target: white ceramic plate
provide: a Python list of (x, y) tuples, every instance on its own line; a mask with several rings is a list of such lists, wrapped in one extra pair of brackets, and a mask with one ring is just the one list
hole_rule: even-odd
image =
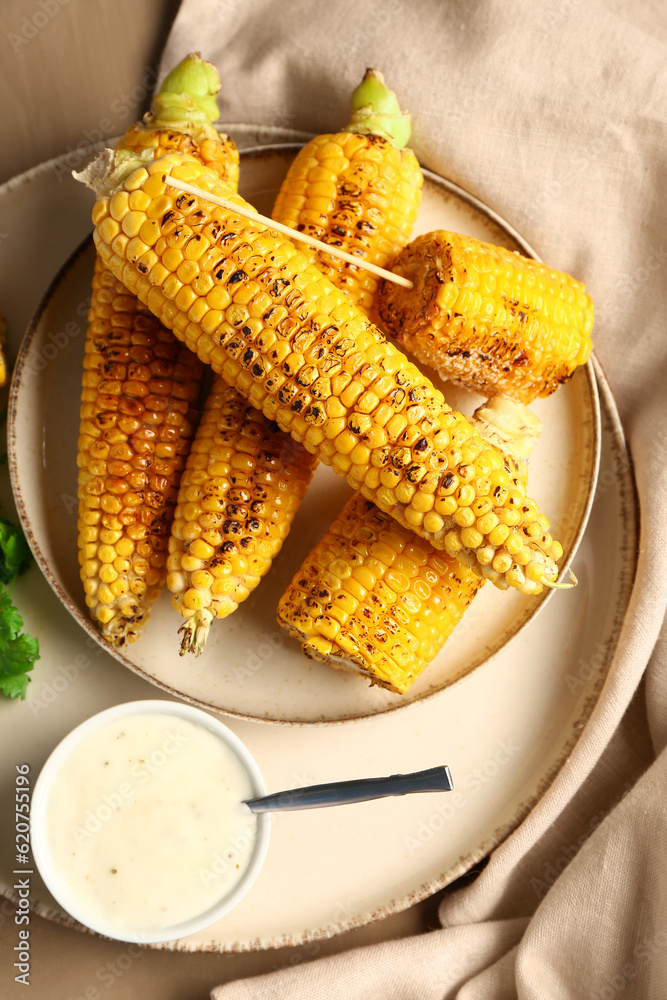
[[(602, 448), (600, 470), (591, 517), (573, 566), (581, 582), (576, 590), (553, 596), (535, 622), (511, 645), (461, 683), (408, 709), (343, 727), (260, 726), (234, 718), (227, 724), (248, 746), (272, 789), (449, 763), (458, 790), (450, 796), (417, 796), (275, 818), (271, 848), (259, 879), (242, 905), (212, 929), (173, 945), (180, 950), (247, 951), (316, 941), (396, 914), (456, 879), (516, 827), (548, 788), (575, 745), (595, 706), (617, 642), (635, 575), (638, 515), (632, 473), (615, 407), (602, 373), (596, 370), (601, 406)], [(25, 702), (0, 701), (0, 814), (13, 816), (15, 764), (29, 763), (33, 782), (46, 757), (62, 737), (87, 717), (119, 702), (157, 696), (154, 687), (122, 666), (79, 627), (35, 567), (17, 583), (15, 594), (29, 632), (40, 636), (41, 652)], [(0, 210), (8, 239), (0, 243), (0, 281), (7, 283), (2, 305), (10, 324), (10, 354), (18, 351), (20, 334), (49, 277), (89, 228), (89, 201), (80, 185), (61, 183), (50, 162), (0, 189)], [(0, 824), (0, 892), (15, 901), (14, 830), (9, 822)], [(31, 878), (31, 906), (37, 913), (75, 928), (35, 876)], [(374, 941), (420, 929), (403, 914), (375, 926)], [(7, 479), (0, 478), (0, 502), (4, 516), (13, 516)], [(371, 939), (372, 926), (346, 939), (348, 947)], [(257, 141), (256, 132), (235, 126), (235, 135)]]
[[(366, 680), (305, 659), (296, 643), (286, 639), (275, 623), (277, 601), (312, 546), (319, 540), (350, 494), (350, 488), (329, 469), (320, 465), (294, 524), (290, 537), (267, 578), (233, 616), (214, 623), (204, 655), (197, 659), (179, 657), (177, 631), (181, 623), (164, 591), (139, 642), (112, 655), (160, 688), (203, 707), (244, 718), (282, 723), (334, 723), (393, 711), (439, 692), (490, 659), (514, 639), (553, 595), (547, 591), (537, 599), (485, 587), (442, 652), (407, 695), (401, 696), (370, 686)], [(10, 469), (21, 520), (44, 574), (69, 610), (94, 639), (99, 636), (86, 611), (77, 560), (76, 448), (85, 321), (94, 256), (90, 240), (65, 265), (52, 284), (31, 323), (17, 363), (10, 401)], [(599, 457), (599, 411), (594, 379), (589, 364), (554, 396), (532, 407), (544, 422), (544, 431), (531, 462), (531, 494), (541, 503), (565, 549), (564, 566), (569, 562), (582, 535), (592, 500)], [(452, 184), (428, 174), (416, 232), (446, 227), (530, 253), (511, 228)], [(241, 192), (267, 215), (296, 146), (249, 149), (242, 155)], [(446, 399), (469, 415), (481, 398), (445, 385)]]

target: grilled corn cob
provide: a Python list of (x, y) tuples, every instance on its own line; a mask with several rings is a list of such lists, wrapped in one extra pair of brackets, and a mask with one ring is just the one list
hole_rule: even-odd
[(176, 487), (194, 428), (202, 365), (97, 259), (95, 269), (85, 354), (79, 445), (79, 558), (87, 605), (107, 638), (119, 645), (135, 640), (151, 605), (159, 593), (165, 561), (169, 524), (176, 498)]
[[(401, 112), (395, 95), (386, 86), (380, 72), (370, 69), (352, 97), (352, 119), (342, 132), (316, 136), (300, 151), (290, 167), (277, 197), (272, 216), (277, 221), (382, 267), (408, 242), (418, 213), (423, 177), (415, 154), (406, 146), (410, 133), (409, 116)], [(311, 247), (303, 246), (302, 253), (357, 305), (368, 312), (379, 280), (368, 271)]]
[(549, 395), (589, 358), (592, 348), (593, 305), (582, 284), (569, 276), (516, 253), (454, 233), (436, 231), (416, 238), (391, 262), (391, 269), (411, 280), (415, 286), (410, 290), (383, 280), (378, 290), (378, 309), (383, 328), (420, 361), (436, 370), (443, 378), (487, 395), (504, 394), (527, 404), (539, 396)]
[[(372, 682), (399, 694), (406, 692), (440, 651), (485, 581), (479, 574), (406, 529), (357, 493), (353, 496), (320, 543), (309, 554), (278, 604), (278, 621), (291, 637), (301, 640), (304, 653), (313, 659), (367, 676)], [(502, 399), (483, 405), (471, 421), (483, 436), (492, 433), (501, 451), (508, 448), (514, 453), (506, 455), (507, 465), (525, 484), (526, 460), (539, 431), (539, 423), (523, 405)], [(529, 424), (530, 433), (520, 435), (517, 454), (517, 429)]]
[[(96, 247), (108, 266), (169, 328), (244, 397), (386, 512), (451, 554), (477, 563), (482, 573), (500, 587), (513, 586), (531, 593), (556, 580), (561, 547), (548, 532), (548, 522), (520, 483), (505, 470), (501, 453), (485, 444), (467, 420), (447, 406), (442, 395), (288, 240), (204, 199), (169, 188), (170, 174), (242, 205), (246, 204), (204, 166), (181, 154), (170, 154), (154, 161), (116, 163), (112, 154), (103, 154), (78, 178), (96, 188), (99, 197), (93, 211)], [(145, 204), (145, 208), (130, 209), (130, 200)]]
[[(194, 430), (203, 367), (110, 272), (98, 256), (95, 267), (84, 368), (79, 445), (79, 559), (87, 606), (106, 637), (118, 646), (136, 640), (160, 589), (165, 569), (167, 540), (180, 476)], [(218, 116), (214, 96), (219, 86), (217, 72), (196, 54), (186, 58), (166, 79), (142, 125), (130, 127), (123, 140), (125, 148), (155, 156), (174, 148), (199, 155), (214, 171), (234, 185), (238, 174), (238, 152), (227, 136), (219, 136), (206, 121)]]
[(3, 387), (9, 381), (9, 373), (4, 352), (4, 346), (6, 342), (6, 323), (3, 317), (0, 315), (0, 387)]
[(217, 376), (211, 390), (181, 483), (169, 546), (167, 583), (173, 595), (172, 603), (185, 618), (181, 653), (202, 651), (212, 619), (226, 617), (244, 600), (268, 571), (285, 538), (313, 472), (317, 460)]
[(278, 604), (278, 621), (291, 637), (301, 640), (304, 653), (311, 658), (363, 674), (374, 683), (397, 693), (405, 693), (437, 654), (484, 581), (471, 570), (444, 552), (439, 552), (356, 492), (318, 545), (307, 558)]
[[(447, 624), (463, 611), (483, 581), (460, 562), (436, 551), (357, 493), (304, 563), (278, 606), (278, 621), (292, 637), (302, 639), (305, 655), (366, 674), (372, 681), (397, 692), (405, 692), (446, 641)], [(408, 241), (417, 216), (423, 178), (413, 151), (399, 147), (409, 141), (408, 117), (378, 122), (377, 109), (386, 107), (387, 98), (399, 106), (378, 72), (370, 69), (352, 99), (352, 108), (366, 106), (374, 121), (353, 122), (341, 133), (317, 136), (300, 151), (283, 181), (272, 215), (275, 220), (382, 266)], [(306, 246), (303, 253), (353, 302), (368, 313), (378, 281), (370, 272)], [(376, 131), (385, 127), (407, 131), (403, 144)], [(371, 570), (371, 545), (391, 563), (395, 553), (400, 559), (393, 571), (374, 556)], [(402, 570), (411, 568), (410, 593), (398, 592), (407, 578)], [(422, 604), (415, 590), (423, 597), (427, 591), (430, 598)], [(426, 551), (434, 558), (427, 566)]]

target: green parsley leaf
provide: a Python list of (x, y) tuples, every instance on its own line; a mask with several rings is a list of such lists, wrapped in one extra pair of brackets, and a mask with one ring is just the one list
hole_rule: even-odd
[(15, 675), (29, 671), (39, 656), (39, 644), (37, 639), (22, 633), (3, 645), (0, 649), (0, 675)]
[(23, 620), (12, 602), (11, 598), (2, 585), (0, 585), (0, 648), (6, 643), (12, 641), (21, 631), (23, 627)]
[(25, 699), (27, 688), (30, 679), (25, 673), (23, 674), (5, 677), (0, 676), (0, 693), (10, 698), (16, 698)]
[(38, 640), (21, 632), (23, 621), (2, 584), (0, 584), (0, 692), (8, 697), (24, 699), (29, 679), (27, 675), (40, 655)]
[(24, 572), (30, 564), (31, 558), (31, 552), (27, 542), (21, 530), (10, 522), (0, 518), (0, 583), (7, 583), (14, 577)]
[(30, 549), (21, 529), (5, 519), (0, 518), (0, 693), (8, 697), (25, 699), (29, 679), (27, 675), (40, 655), (38, 640), (23, 633), (23, 621), (4, 585), (13, 583), (14, 579), (28, 568), (32, 558)]

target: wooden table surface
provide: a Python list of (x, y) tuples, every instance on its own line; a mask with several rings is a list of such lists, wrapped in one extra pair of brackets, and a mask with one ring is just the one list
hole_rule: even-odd
[[(3, 0), (0, 39), (0, 91), (4, 96), (0, 127), (0, 182), (47, 159), (77, 149), (78, 145), (119, 134), (148, 108), (162, 47), (180, 0)], [(13, 980), (17, 932), (12, 904), (0, 898), (0, 996), (5, 1000), (28, 995), (34, 1000), (108, 1000), (158, 997), (162, 1000), (205, 1000), (213, 985), (369, 943), (418, 932), (437, 926), (438, 896), (406, 912), (319, 945), (242, 955), (192, 954), (142, 950), (67, 929), (33, 916), (30, 941), (32, 958), (29, 994)]]

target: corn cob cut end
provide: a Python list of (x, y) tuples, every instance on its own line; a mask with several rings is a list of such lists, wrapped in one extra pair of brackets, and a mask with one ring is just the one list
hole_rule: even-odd
[[(308, 629), (308, 616), (301, 613), (297, 604), (289, 604), (289, 592), (282, 599), (278, 611), (277, 620), (279, 625), (288, 636), (301, 644), (301, 650), (308, 659), (350, 672), (362, 674), (368, 677), (373, 684), (395, 690), (388, 681), (380, 678), (367, 668), (362, 657), (350, 651), (345, 651), (333, 641), (321, 635), (313, 634), (312, 628)], [(299, 628), (299, 623), (303, 623), (303, 628)]]
[(396, 694), (405, 694), (420, 674), (406, 673), (402, 676), (394, 675), (393, 679), (381, 675), (369, 665), (369, 660), (364, 658), (362, 654), (343, 649), (334, 642), (321, 636), (308, 636), (288, 626), (279, 618), (279, 624), (290, 637), (301, 641), (301, 652), (309, 659), (349, 673), (354, 673), (370, 681), (371, 686), (376, 686)]
[(550, 395), (589, 359), (592, 348), (593, 304), (583, 285), (568, 275), (506, 249), (453, 233), (439, 230), (415, 238), (390, 264), (392, 270), (414, 282), (411, 291), (384, 280), (379, 286), (376, 306), (384, 329), (423, 363), (435, 369), (443, 378), (489, 396), (500, 393), (528, 404), (539, 396)]
[[(279, 609), (277, 620), (280, 626), (290, 638), (300, 642), (302, 653), (309, 659), (322, 664), (367, 678), (372, 686), (377, 686), (397, 694), (406, 693), (422, 671), (411, 674), (407, 672), (402, 675), (397, 671), (392, 671), (391, 675), (383, 676), (377, 666), (371, 666), (373, 658), (370, 654), (365, 657), (359, 652), (349, 649), (344, 649), (334, 641), (321, 635), (313, 635), (299, 629), (292, 619), (298, 617), (295, 610), (286, 611), (284, 604)], [(282, 601), (289, 600), (289, 592)]]
[(369, 680), (371, 686), (376, 686), (396, 694), (405, 694), (420, 675), (422, 671), (418, 669), (413, 673), (409, 668), (403, 674), (393, 673), (387, 676), (382, 676), (379, 672), (379, 668), (371, 668), (362, 655), (347, 651), (321, 638), (313, 638), (302, 644), (302, 651), (310, 659), (350, 673), (354, 673)]
[(526, 486), (528, 477), (527, 461), (542, 431), (542, 423), (524, 404), (504, 396), (493, 396), (474, 411), (471, 423), (485, 440), (500, 451), (507, 459), (510, 470)]

